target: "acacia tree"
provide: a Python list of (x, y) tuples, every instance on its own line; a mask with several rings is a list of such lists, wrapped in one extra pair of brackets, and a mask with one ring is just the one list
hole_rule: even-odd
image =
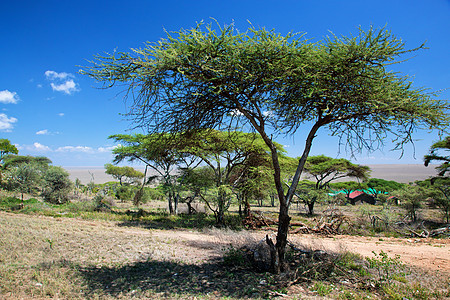
[[(188, 140), (184, 142), (185, 146), (181, 151), (191, 154), (199, 158), (209, 167), (213, 170), (214, 178), (217, 190), (216, 202), (218, 207), (214, 211), (218, 224), (224, 225), (224, 213), (230, 204), (230, 193), (227, 193), (227, 186), (238, 194), (238, 197), (245, 198), (256, 192), (255, 188), (249, 187), (257, 178), (256, 168), (264, 166), (270, 157), (267, 153), (268, 150), (266, 145), (259, 135), (252, 133), (245, 133), (238, 131), (199, 130), (189, 136)], [(281, 145), (277, 144), (275, 145), (281, 149)]]
[(443, 163), (436, 168), (439, 176), (448, 176), (450, 172), (450, 155), (445, 155), (444, 153), (448, 154), (450, 151), (450, 136), (448, 136), (443, 139), (433, 144), (430, 149), (430, 153), (424, 157), (424, 162), (425, 166), (428, 166), (430, 162), (437, 161)]
[(0, 183), (1, 185), (2, 174), (1, 169), (3, 169), (3, 160), (5, 157), (6, 156), (12, 154), (18, 154), (18, 150), (15, 145), (12, 145), (8, 139), (0, 139)]
[[(412, 140), (412, 134), (417, 129), (444, 128), (450, 123), (446, 111), (449, 107), (446, 102), (436, 100), (421, 89), (414, 88), (408, 79), (388, 70), (387, 65), (396, 62), (401, 55), (421, 48), (406, 50), (403, 41), (384, 29), (361, 30), (357, 36), (349, 38), (332, 36), (314, 44), (295, 34), (281, 35), (272, 30), (250, 28), (247, 32), (236, 31), (233, 25), (215, 30), (212, 25), (204, 27), (200, 24), (195, 28), (172, 33), (157, 43), (148, 43), (143, 49), (135, 49), (127, 53), (115, 53), (98, 56), (91, 66), (81, 71), (101, 82), (107, 87), (125, 83), (131, 101), (128, 116), (135, 122), (135, 126), (144, 128), (150, 132), (184, 132), (201, 128), (231, 128), (248, 125), (259, 134), (270, 149), (275, 183), (279, 202), (279, 222), (276, 244), (270, 239), (266, 239), (271, 249), (272, 267), (274, 272), (280, 272), (284, 267), (284, 258), (290, 219), (289, 207), (314, 139), (320, 128), (327, 128), (332, 135), (339, 136), (350, 152), (366, 148), (373, 150), (381, 146), (386, 137), (391, 136), (398, 150)], [(282, 182), (277, 150), (272, 135), (282, 132), (292, 134), (300, 130), (306, 133), (305, 145), (290, 187), (285, 191)]]
[(450, 151), (450, 136), (448, 136), (433, 144), (430, 148), (430, 153), (424, 157), (425, 166), (428, 166), (430, 162), (437, 161), (442, 163), (436, 167), (438, 172), (438, 176), (431, 179), (431, 183), (440, 191), (440, 195), (437, 196), (435, 200), (437, 205), (442, 211), (446, 219), (447, 223), (449, 223), (450, 217), (450, 176), (449, 178), (450, 170), (450, 155), (448, 155)]
[(358, 179), (358, 180), (367, 181), (370, 173), (370, 168), (366, 166), (354, 164), (349, 161), (345, 159), (335, 159), (322, 155), (314, 156), (308, 157), (307, 161), (305, 165), (305, 171), (316, 179), (315, 189), (322, 189), (328, 185), (331, 182), (338, 179), (346, 177), (350, 177)]
[[(114, 158), (114, 163), (119, 163), (125, 161), (145, 163), (146, 167), (144, 178), (144, 185), (146, 181), (147, 166), (155, 171), (162, 180), (168, 196), (168, 205), (170, 214), (177, 214), (178, 206), (178, 200), (176, 188), (177, 180), (179, 174), (177, 171), (177, 167), (188, 168), (198, 165), (198, 160), (191, 155), (179, 151), (179, 147), (185, 147), (179, 142), (185, 139), (183, 135), (172, 136), (167, 134), (153, 134), (145, 135), (141, 134), (131, 135), (127, 135), (118, 134), (109, 137), (123, 145), (118, 147), (113, 150)], [(150, 180), (155, 177), (149, 177)], [(139, 193), (142, 194), (142, 188)]]
[(127, 183), (134, 182), (144, 177), (143, 173), (131, 167), (127, 166), (125, 166), (121, 167), (110, 164), (105, 164), (105, 173), (110, 175), (114, 178), (119, 180), (119, 184), (122, 185), (125, 180)]

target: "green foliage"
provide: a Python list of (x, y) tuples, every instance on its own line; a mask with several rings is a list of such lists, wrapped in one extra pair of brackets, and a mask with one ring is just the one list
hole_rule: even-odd
[(42, 182), (42, 171), (37, 164), (33, 164), (21, 164), (7, 171), (6, 175), (7, 187), (8, 190), (17, 191), (22, 194), (22, 200), (24, 193), (35, 194), (38, 192)]
[(136, 193), (139, 188), (127, 185), (122, 185), (117, 188), (115, 193), (115, 197), (121, 201), (132, 200)]
[(223, 261), (226, 266), (237, 267), (247, 267), (249, 266), (249, 262), (246, 257), (246, 255), (244, 251), (240, 249), (236, 249), (233, 245), (230, 244), (225, 250), (223, 256)]
[(323, 297), (329, 295), (333, 290), (333, 286), (322, 282), (316, 282), (313, 287), (313, 289), (318, 295)]
[(379, 254), (372, 250), (374, 257), (370, 258), (368, 256), (367, 260), (369, 268), (376, 270), (378, 275), (378, 282), (377, 282), (379, 286), (388, 285), (392, 283), (394, 276), (403, 271), (404, 266), (400, 259), (400, 255), (397, 255), (393, 258), (388, 256), (385, 252), (381, 250)]
[(429, 196), (430, 192), (423, 188), (417, 185), (411, 185), (395, 191), (390, 194), (399, 199), (402, 205), (406, 210), (410, 218), (413, 222), (417, 221), (418, 217), (417, 213), (420, 208), (422, 208), (423, 203)]
[(2, 162), (5, 155), (12, 154), (18, 154), (18, 150), (15, 145), (12, 145), (8, 139), (0, 139), (0, 162)]
[(61, 204), (70, 201), (68, 197), (73, 187), (73, 185), (69, 178), (69, 174), (65, 170), (60, 167), (50, 166), (45, 172), (43, 176), (43, 188), (42, 195), (45, 201), (56, 204)]
[(317, 186), (316, 183), (306, 180), (301, 180), (297, 188), (296, 196), (307, 205), (308, 209), (308, 214), (313, 215), (314, 213), (314, 204), (324, 202), (330, 200), (326, 190), (320, 189), (316, 189)]
[(367, 183), (367, 186), (381, 192), (390, 192), (401, 189), (405, 186), (405, 184), (396, 182), (397, 181), (392, 181), (376, 178), (370, 178)]
[[(443, 139), (433, 144), (430, 149), (430, 153), (424, 157), (425, 166), (434, 161), (441, 162), (443, 163), (436, 168), (439, 176), (448, 176), (450, 172), (450, 155), (445, 155), (444, 153), (449, 153), (450, 151), (450, 136), (448, 136)], [(445, 152), (443, 153), (438, 153), (440, 152)]]
[(120, 182), (121, 186), (125, 180), (128, 183), (132, 183), (144, 177), (144, 175), (142, 172), (138, 171), (131, 167), (127, 166), (122, 167), (111, 165), (113, 164), (105, 164), (105, 169), (106, 169), (105, 173), (111, 175)]
[(368, 166), (356, 165), (345, 159), (336, 159), (322, 155), (316, 156), (310, 156), (307, 160), (305, 166), (305, 171), (315, 178), (316, 182), (316, 189), (321, 189), (329, 185), (330, 182), (341, 178), (348, 177), (352, 177), (362, 181), (367, 181), (371, 171)]

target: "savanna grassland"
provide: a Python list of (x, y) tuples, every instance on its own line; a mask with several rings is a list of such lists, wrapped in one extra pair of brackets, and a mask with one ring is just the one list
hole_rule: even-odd
[[(237, 230), (213, 228), (214, 218), (206, 214), (170, 216), (160, 210), (163, 204), (150, 203), (143, 206), (139, 214), (127, 204), (118, 203), (110, 212), (99, 212), (89, 208), (89, 203), (71, 203), (61, 206), (52, 206), (30, 198), (19, 213), (6, 207), (6, 200), (3, 200), (0, 215), (0, 296), (5, 299), (114, 299), (118, 298), (155, 299), (264, 299), (278, 297), (288, 299), (403, 299), (445, 299), (449, 297), (450, 245), (448, 238), (427, 239), (398, 237), (394, 234), (360, 229), (361, 234), (341, 235), (352, 232), (351, 228), (364, 228), (360, 206), (345, 206), (341, 209), (354, 223), (344, 226), (340, 235), (294, 234), (288, 236), (293, 246), (288, 254), (292, 273), (277, 275), (257, 270), (248, 263), (248, 249), (257, 249), (264, 245), (264, 235), (274, 233), (271, 229), (245, 230), (229, 215), (228, 223)], [(318, 221), (327, 207), (318, 206), (316, 216), (308, 217), (299, 211), (293, 210), (293, 220), (311, 225)], [(423, 210), (421, 214), (430, 214), (429, 218), (438, 217), (433, 210)], [(271, 208), (263, 207), (264, 215), (271, 216)]]

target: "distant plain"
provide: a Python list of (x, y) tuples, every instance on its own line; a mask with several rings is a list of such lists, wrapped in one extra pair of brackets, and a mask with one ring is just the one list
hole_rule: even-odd
[[(435, 169), (436, 165), (431, 165), (426, 167), (422, 164), (374, 164), (372, 165), (367, 165), (372, 169), (371, 178), (378, 178), (388, 180), (392, 180), (403, 183), (413, 182), (417, 180), (424, 180), (438, 173)], [(113, 177), (105, 173), (105, 168), (101, 167), (66, 167), (65, 169), (69, 172), (71, 181), (75, 181), (77, 177), (83, 184), (88, 184), (91, 180), (98, 185), (109, 181), (115, 181)], [(141, 171), (145, 171), (140, 167), (135, 168)], [(342, 179), (346, 181), (351, 179)]]

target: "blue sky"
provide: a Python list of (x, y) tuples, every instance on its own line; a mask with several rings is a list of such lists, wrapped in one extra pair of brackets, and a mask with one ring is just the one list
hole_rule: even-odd
[[(283, 34), (290, 32), (307, 32), (307, 37), (317, 41), (331, 32), (337, 35), (356, 34), (358, 25), (366, 29), (371, 25), (378, 27), (387, 26), (395, 35), (402, 38), (408, 47), (413, 48), (426, 41), (429, 50), (420, 51), (415, 57), (403, 64), (395, 66), (395, 70), (414, 77), (415, 86), (429, 88), (434, 91), (450, 88), (450, 0), (330, 1), (253, 1), (133, 1), (67, 1), (0, 1), (0, 137), (8, 139), (18, 146), (20, 155), (43, 155), (49, 157), (55, 165), (68, 166), (100, 166), (111, 161), (111, 147), (115, 145), (107, 137), (112, 134), (129, 133), (130, 123), (119, 114), (127, 112), (119, 89), (101, 90), (99, 83), (77, 72), (95, 55), (103, 52), (122, 51), (140, 47), (147, 41), (156, 41), (165, 36), (164, 29), (171, 31), (192, 27), (201, 20), (209, 21), (212, 16), (221, 24), (234, 23), (238, 29), (245, 30), (248, 26), (247, 19), (255, 26), (272, 28)], [(363, 153), (354, 161), (361, 164), (390, 163), (422, 163), (422, 158), (433, 141), (438, 139), (438, 133), (418, 132), (415, 136), (418, 140), (415, 144), (415, 158), (412, 147), (408, 147), (403, 158), (399, 160), (399, 153), (389, 151), (389, 146), (373, 153)], [(343, 150), (338, 154), (338, 140), (329, 137), (325, 131), (321, 131), (313, 146), (312, 155), (323, 154), (334, 157), (347, 157)], [(290, 156), (300, 156), (303, 146), (303, 137), (299, 134), (278, 141), (286, 146)], [(440, 99), (450, 99), (450, 90), (443, 90)]]

